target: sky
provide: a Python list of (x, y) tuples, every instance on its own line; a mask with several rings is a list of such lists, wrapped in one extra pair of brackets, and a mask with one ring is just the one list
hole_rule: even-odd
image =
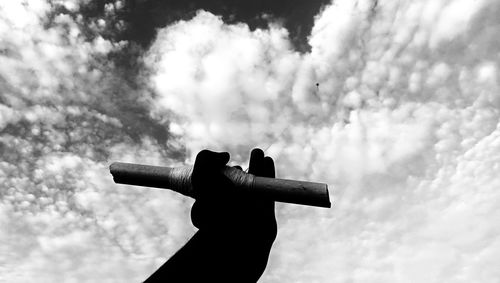
[(193, 200), (166, 190), (139, 188), (114, 184), (107, 168), (111, 162), (118, 161), (167, 166), (191, 165), (197, 152), (204, 148), (231, 153), (234, 164), (246, 164), (250, 149), (261, 146), (275, 160), (278, 177), (329, 183), (332, 209), (325, 209), (286, 204), (277, 204), (278, 235), (266, 270), (259, 282), (498, 282), (500, 248), (500, 140), (500, 17), (500, 2), (495, 0), (307, 1), (252, 1), (151, 1), (21, 0), (0, 2), (0, 282), (140, 282), (153, 272), (196, 232), (188, 217)]

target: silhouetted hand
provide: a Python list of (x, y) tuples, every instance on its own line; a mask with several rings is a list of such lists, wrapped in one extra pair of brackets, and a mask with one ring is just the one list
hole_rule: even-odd
[[(192, 176), (192, 181), (195, 192), (200, 192), (191, 212), (191, 218), (194, 225), (201, 230), (213, 230), (232, 233), (250, 233), (255, 241), (263, 241), (268, 245), (274, 241), (277, 231), (274, 209), (274, 201), (255, 198), (251, 195), (238, 192), (228, 178), (220, 172), (225, 167), (230, 158), (227, 152), (218, 153), (204, 150), (197, 155)], [(265, 157), (262, 149), (255, 149), (251, 152), (249, 168), (249, 173), (258, 176), (275, 178), (274, 161), (269, 157)], [(241, 169), (238, 165), (236, 168)]]
[[(274, 201), (256, 198), (249, 194), (239, 193), (230, 180), (221, 173), (221, 169), (226, 165), (230, 157), (227, 152), (220, 153), (204, 150), (197, 155), (191, 180), (197, 195), (191, 213), (192, 222), (199, 230), (183, 247), (152, 275), (145, 282), (257, 282), (265, 269), (271, 248), (277, 234), (277, 227), (274, 210)], [(275, 177), (274, 161), (269, 157), (265, 157), (263, 151), (255, 148), (251, 153), (249, 168), (249, 173), (259, 176), (270, 177)]]

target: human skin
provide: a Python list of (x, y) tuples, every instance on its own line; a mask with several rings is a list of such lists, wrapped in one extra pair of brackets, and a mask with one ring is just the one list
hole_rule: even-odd
[[(235, 190), (230, 180), (220, 173), (220, 169), (227, 165), (230, 157), (226, 151), (220, 153), (204, 150), (197, 155), (193, 170), (192, 179), (194, 191), (198, 192), (191, 213), (192, 224), (199, 229), (192, 238), (165, 263), (146, 280), (147, 283), (156, 282), (257, 282), (266, 267), (271, 248), (277, 234), (277, 227), (274, 209), (274, 201), (258, 199), (248, 195), (243, 195)], [(253, 149), (250, 156), (249, 173), (258, 176), (275, 178), (275, 170), (272, 158), (266, 157), (261, 149)]]

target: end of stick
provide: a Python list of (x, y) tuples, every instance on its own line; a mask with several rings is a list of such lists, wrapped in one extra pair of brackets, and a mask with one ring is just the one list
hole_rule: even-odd
[(113, 180), (116, 184), (117, 183), (116, 176), (117, 178), (116, 173), (117, 171), (119, 166), (120, 166), (118, 162), (114, 162), (109, 165), (109, 170), (113, 178)]
[(329, 193), (328, 186), (329, 185), (325, 184), (325, 188), (326, 194), (325, 201), (326, 199), (325, 206), (323, 207), (327, 208), (331, 208), (331, 202), (329, 197)]

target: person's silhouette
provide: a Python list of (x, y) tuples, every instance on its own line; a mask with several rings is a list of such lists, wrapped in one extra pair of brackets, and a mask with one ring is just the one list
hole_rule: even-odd
[[(239, 193), (234, 189), (232, 183), (219, 170), (227, 164), (230, 157), (228, 152), (219, 153), (203, 150), (197, 154), (192, 176), (194, 191), (198, 193), (191, 211), (191, 218), (193, 223), (199, 230), (183, 247), (145, 281), (146, 283), (160, 282), (257, 282), (265, 269), (271, 248), (277, 234), (277, 227), (274, 210), (274, 201), (254, 198), (250, 195)], [(272, 158), (264, 156), (264, 152), (260, 149), (253, 149), (250, 156), (249, 173), (260, 176), (275, 178), (275, 170)]]

